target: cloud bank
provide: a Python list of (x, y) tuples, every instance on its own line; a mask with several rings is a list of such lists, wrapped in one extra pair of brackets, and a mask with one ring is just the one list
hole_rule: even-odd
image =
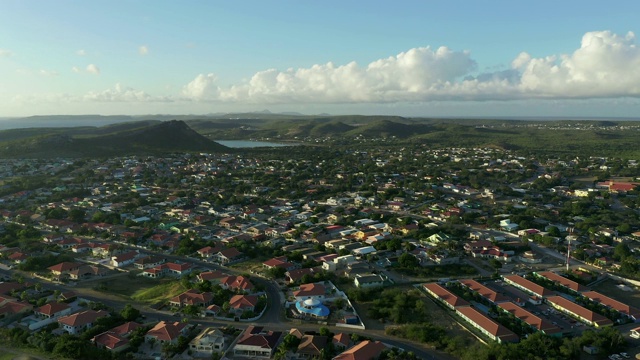
[(332, 62), (314, 65), (308, 68), (288, 69), (283, 71), (272, 69), (257, 72), (247, 81), (229, 86), (221, 86), (215, 74), (199, 74), (183, 88), (182, 95), (185, 99), (196, 101), (258, 103), (374, 103), (421, 102), (448, 100), (492, 100), (596, 98), (629, 97), (640, 97), (640, 50), (637, 45), (635, 35), (631, 32), (621, 36), (606, 30), (585, 33), (579, 47), (573, 53), (536, 58), (525, 52), (518, 55), (511, 63), (511, 69), (477, 74), (477, 64), (468, 51), (455, 51), (443, 46), (436, 49), (429, 47), (414, 48), (396, 55), (374, 61), (364, 66), (353, 62), (343, 65), (337, 65)]

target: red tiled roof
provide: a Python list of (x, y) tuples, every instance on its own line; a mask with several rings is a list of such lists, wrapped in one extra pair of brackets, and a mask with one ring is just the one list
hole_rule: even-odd
[(554, 295), (554, 292), (545, 288), (542, 286), (532, 282), (518, 275), (508, 275), (503, 277), (504, 279), (512, 282), (517, 284), (531, 292), (537, 295), (544, 297), (550, 296)]
[(464, 279), (459, 281), (460, 283), (485, 298), (496, 304), (502, 302), (509, 301), (506, 297), (472, 279)]
[(297, 297), (308, 296), (317, 296), (326, 294), (326, 290), (325, 285), (313, 283), (308, 284), (304, 284), (300, 285), (299, 290), (293, 292), (293, 296)]
[(334, 344), (338, 344), (343, 346), (345, 347), (349, 345), (351, 341), (350, 338), (350, 336), (345, 333), (338, 333), (333, 336), (333, 340)]
[(565, 287), (577, 292), (583, 292), (589, 289), (578, 283), (567, 278), (550, 271), (543, 271), (536, 274), (540, 276), (557, 283)]
[(471, 305), (463, 299), (452, 293), (447, 289), (440, 285), (436, 283), (427, 283), (422, 285), (426, 290), (431, 292), (437, 296), (441, 300), (446, 302), (453, 307), (467, 306)]
[(259, 347), (265, 349), (271, 349), (271, 350), (275, 348), (283, 332), (275, 331), (263, 331), (263, 327), (251, 325), (244, 331), (240, 338), (236, 343), (240, 345), (253, 346)]
[(50, 316), (51, 316), (57, 313), (66, 309), (70, 308), (70, 306), (64, 303), (53, 302), (44, 305), (36, 309), (35, 312), (44, 314)]
[(252, 283), (246, 278), (242, 276), (228, 276), (221, 279), (221, 284), (231, 289), (238, 290), (244, 290), (248, 291), (254, 288)]
[(251, 295), (234, 295), (229, 302), (231, 308), (236, 309), (255, 308), (258, 302), (258, 297)]
[(30, 309), (34, 307), (30, 304), (17, 301), (10, 301), (0, 306), (0, 315), (9, 314), (17, 314), (26, 308)]
[(129, 340), (117, 334), (110, 331), (107, 331), (95, 336), (91, 341), (96, 344), (101, 345), (110, 350), (113, 350), (124, 346), (128, 344)]
[(333, 358), (333, 360), (366, 360), (377, 359), (380, 355), (380, 354), (386, 347), (382, 342), (376, 341), (365, 340), (345, 351)]
[(178, 338), (181, 334), (183, 330), (187, 325), (187, 324), (179, 322), (168, 323), (164, 321), (160, 321), (150, 330), (145, 335), (154, 337), (158, 340), (163, 341), (171, 341)]
[(197, 305), (210, 303), (213, 299), (213, 295), (209, 292), (201, 292), (195, 289), (191, 289), (186, 291), (181, 294), (174, 297), (169, 301), (172, 303), (178, 303), (184, 305)]
[(219, 252), (219, 254), (229, 259), (232, 259), (238, 257), (242, 255), (242, 253), (235, 248), (228, 248), (230, 249), (226, 249)]
[(560, 296), (554, 296), (547, 298), (547, 301), (554, 304), (595, 324), (599, 326), (605, 326), (613, 324), (611, 320), (599, 314), (585, 308)]
[(460, 308), (457, 308), (456, 311), (461, 313), (468, 319), (473, 322), (480, 327), (484, 329), (495, 337), (499, 339), (503, 342), (509, 342), (518, 340), (518, 336), (510, 330), (504, 326), (496, 322), (478, 311), (474, 308), (470, 307), (464, 307)]
[(136, 322), (134, 322), (130, 321), (125, 323), (110, 330), (109, 331), (118, 335), (124, 335), (122, 336), (129, 334), (136, 329), (142, 327), (143, 325)]
[(56, 272), (62, 272), (69, 271), (73, 269), (77, 268), (81, 265), (80, 264), (73, 262), (61, 262), (61, 263), (48, 267), (48, 270)]
[(95, 322), (99, 318), (109, 316), (108, 312), (101, 310), (96, 311), (94, 310), (87, 310), (82, 312), (81, 312), (62, 317), (63, 318), (58, 319), (59, 323), (73, 327), (82, 326)]
[(554, 325), (550, 322), (535, 315), (524, 309), (512, 302), (503, 302), (498, 305), (499, 307), (512, 314), (516, 317), (528, 324), (539, 330), (544, 332), (547, 334), (551, 334), (561, 332), (561, 329)]
[(590, 291), (582, 293), (582, 295), (594, 301), (614, 309), (621, 313), (635, 318), (636, 319), (640, 319), (640, 309), (632, 307), (628, 305), (594, 291)]
[(214, 271), (210, 271), (199, 273), (198, 278), (202, 281), (209, 281), (223, 278), (229, 276), (229, 275), (219, 271), (215, 270)]
[(19, 290), (25, 288), (25, 286), (26, 285), (15, 282), (1, 282), (0, 285), (0, 294), (6, 294), (10, 293), (15, 290)]

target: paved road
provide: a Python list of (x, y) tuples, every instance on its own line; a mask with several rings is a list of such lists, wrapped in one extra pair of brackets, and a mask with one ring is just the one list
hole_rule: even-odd
[[(283, 305), (281, 301), (280, 290), (274, 282), (258, 277), (252, 277), (256, 282), (265, 286), (268, 297), (268, 307), (263, 317), (251, 323), (229, 321), (207, 318), (194, 318), (189, 321), (204, 326), (217, 327), (232, 326), (243, 329), (251, 324), (263, 326), (269, 329), (280, 331), (287, 331), (294, 326), (302, 331), (318, 331), (321, 325), (305, 324), (296, 324), (284, 320), (282, 314)], [(387, 344), (414, 352), (420, 359), (437, 360), (451, 360), (455, 358), (443, 352), (431, 349), (420, 343), (394, 337), (388, 336), (381, 330), (361, 330), (328, 326), (333, 333), (343, 332), (357, 334), (381, 341)], [(90, 286), (85, 286), (81, 283), (73, 288), (63, 284), (58, 284), (36, 278), (32, 279), (28, 274), (21, 272), (27, 281), (41, 283), (44, 288), (62, 291), (67, 291), (71, 290), (77, 293), (79, 297), (91, 301), (101, 303), (110, 308), (120, 309), (132, 301), (116, 295), (107, 294), (93, 290)], [(172, 312), (153, 309), (147, 306), (137, 306), (147, 321), (171, 320), (176, 321), (182, 318), (173, 316)], [(205, 267), (215, 268), (228, 273), (239, 273), (235, 270), (192, 259), (188, 260)], [(11, 271), (0, 269), (0, 274), (11, 276)], [(186, 259), (174, 256), (167, 256), (167, 259), (182, 260)]]

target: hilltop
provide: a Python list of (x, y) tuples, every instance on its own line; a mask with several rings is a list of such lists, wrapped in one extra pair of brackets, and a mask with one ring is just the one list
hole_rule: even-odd
[(101, 157), (131, 155), (150, 155), (175, 152), (217, 152), (228, 151), (228, 148), (208, 139), (192, 129), (183, 121), (173, 120), (164, 122), (154, 121), (145, 121), (114, 124), (96, 128), (89, 127), (67, 128), (47, 128), (11, 130), (0, 132), (0, 156), (8, 158), (86, 157)]

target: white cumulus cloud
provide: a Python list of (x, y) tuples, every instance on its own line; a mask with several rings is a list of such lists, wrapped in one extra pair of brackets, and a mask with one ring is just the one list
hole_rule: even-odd
[(138, 50), (139, 54), (143, 56), (148, 54), (149, 52), (148, 46), (144, 45), (143, 45), (138, 48)]
[(258, 72), (245, 82), (223, 87), (219, 85), (215, 74), (200, 74), (183, 88), (183, 95), (191, 100), (266, 103), (328, 103), (421, 102), (444, 100), (508, 100), (532, 98), (600, 98), (627, 96), (640, 96), (640, 50), (637, 46), (635, 34), (618, 35), (609, 31), (597, 31), (584, 34), (579, 48), (568, 54), (554, 54), (536, 59), (524, 51), (511, 61), (511, 69), (484, 73), (475, 73), (477, 65), (468, 51), (455, 51), (443, 46), (436, 49), (429, 47), (414, 48), (396, 55), (374, 61), (364, 66), (353, 62), (343, 65), (337, 65), (331, 62), (304, 68), (282, 70), (270, 69)]
[(0, 57), (8, 57), (13, 56), (13, 52), (9, 50), (5, 49), (0, 49)]
[(171, 102), (172, 99), (165, 97), (154, 97), (141, 90), (137, 90), (133, 88), (118, 83), (112, 88), (101, 91), (94, 91), (86, 93), (81, 100), (95, 102), (129, 102), (133, 103), (140, 102)]
[(86, 68), (86, 72), (93, 74), (99, 74), (100, 72), (100, 71), (99, 67), (94, 64), (88, 64)]
[(607, 31), (588, 32), (583, 36), (580, 47), (571, 54), (565, 55), (536, 58), (521, 54), (517, 63), (518, 67), (522, 71), (519, 87), (522, 92), (541, 97), (599, 97), (640, 96), (640, 49), (637, 45), (635, 36), (631, 31), (623, 36)]
[(76, 55), (81, 56), (86, 56), (86, 51), (83, 49), (78, 50), (76, 51)]

